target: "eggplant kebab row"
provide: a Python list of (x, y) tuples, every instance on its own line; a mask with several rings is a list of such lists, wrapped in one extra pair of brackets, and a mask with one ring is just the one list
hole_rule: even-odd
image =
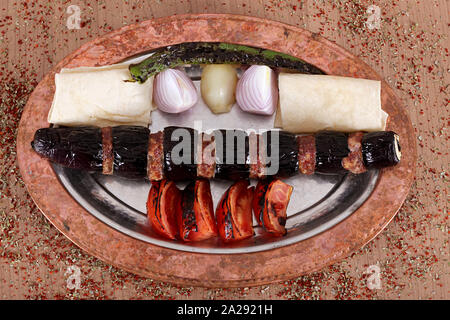
[(313, 135), (303, 135), (299, 136), (283, 131), (267, 131), (260, 134), (250, 133), (240, 130), (215, 130), (208, 134), (189, 128), (170, 126), (162, 131), (151, 133), (149, 128), (134, 126), (101, 127), (72, 127), (44, 128), (37, 130), (31, 144), (33, 149), (41, 156), (62, 166), (134, 179), (145, 178), (155, 182), (164, 179), (176, 181), (199, 178), (233, 180), (253, 178), (277, 177), (284, 178), (298, 173), (307, 174), (319, 173), (324, 174), (361, 173), (374, 168), (382, 168), (395, 165), (401, 160), (401, 152), (398, 135), (392, 131), (344, 133), (329, 131), (323, 131)]

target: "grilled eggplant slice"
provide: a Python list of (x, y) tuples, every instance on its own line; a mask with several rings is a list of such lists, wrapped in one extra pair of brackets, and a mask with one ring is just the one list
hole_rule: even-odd
[(204, 42), (193, 42), (189, 43), (183, 43), (161, 48), (154, 51), (152, 55), (138, 64), (131, 64), (129, 67), (132, 79), (141, 83), (145, 82), (148, 78), (168, 68), (173, 68), (187, 64), (233, 64), (256, 65), (265, 65), (275, 68), (285, 68), (294, 70), (300, 73), (315, 74), (324, 74), (324, 72), (316, 67), (292, 56), (282, 53), (264, 49), (235, 44), (226, 43)]
[(392, 131), (383, 131), (379, 132), (368, 133), (364, 135), (361, 142), (362, 146), (362, 152), (364, 164), (367, 169), (377, 168), (378, 169), (395, 165), (401, 160), (401, 149), (398, 135)]
[(61, 127), (59, 128), (44, 128), (38, 129), (35, 133), (34, 139), (31, 143), (32, 148), (42, 157), (46, 158), (53, 162), (70, 168), (86, 170), (90, 172), (102, 172), (103, 153), (102, 146), (102, 136), (100, 128), (90, 127), (77, 127), (75, 128)]
[(216, 151), (215, 150), (216, 160), (216, 165), (214, 177), (218, 179), (231, 180), (235, 181), (249, 178), (250, 169), (249, 160), (249, 142), (248, 135), (245, 131), (239, 130), (215, 130), (214, 132)]
[[(263, 133), (262, 134), (266, 153), (264, 156), (268, 159), (273, 158), (278, 160), (278, 165), (271, 162), (265, 164), (266, 166), (265, 172), (267, 173), (267, 176), (274, 176), (283, 178), (292, 176), (297, 173), (299, 169), (298, 150), (298, 145), (296, 135), (283, 131), (268, 131)], [(269, 167), (273, 165), (279, 168), (272, 175)], [(278, 150), (276, 150), (276, 145), (278, 145)], [(278, 151), (278, 156), (276, 153)], [(275, 152), (275, 154), (271, 153)]]
[(114, 162), (113, 161), (114, 170), (113, 168), (114, 175), (120, 176), (131, 179), (136, 179), (145, 178), (147, 175), (147, 157), (149, 136), (150, 132), (148, 128), (137, 126), (119, 126), (115, 127), (112, 127), (112, 142)]
[(323, 131), (315, 134), (316, 157), (315, 172), (325, 174), (334, 174), (347, 172), (345, 168), (342, 165), (342, 159), (346, 157), (350, 151), (348, 147), (348, 135), (344, 133), (329, 131)]
[(164, 175), (167, 179), (175, 181), (186, 180), (191, 180), (197, 178), (196, 152), (197, 150), (196, 146), (198, 138), (198, 132), (191, 128), (171, 126), (164, 129), (163, 147), (164, 153)]

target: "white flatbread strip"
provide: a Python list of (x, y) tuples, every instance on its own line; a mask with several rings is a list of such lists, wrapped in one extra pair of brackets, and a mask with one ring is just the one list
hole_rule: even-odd
[(381, 81), (324, 75), (309, 75), (303, 74), (281, 73), (279, 77), (279, 108), (275, 123), (276, 126), (293, 133), (311, 133), (323, 130), (329, 130), (346, 132), (363, 131), (381, 131), (385, 129), (387, 115), (381, 108)]
[(101, 127), (119, 125), (136, 125), (147, 126), (151, 123), (153, 77), (149, 78), (145, 83), (126, 82), (131, 79), (127, 64), (117, 64), (103, 67), (83, 67), (71, 69), (62, 69), (60, 73), (55, 75), (55, 83), (56, 89), (52, 105), (48, 115), (48, 122), (55, 124), (70, 126), (91, 125)]

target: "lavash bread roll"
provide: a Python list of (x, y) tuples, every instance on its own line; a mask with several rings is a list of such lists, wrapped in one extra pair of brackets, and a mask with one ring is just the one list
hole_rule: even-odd
[(381, 108), (381, 81), (325, 75), (313, 75), (286, 73), (279, 73), (279, 106), (275, 120), (275, 127), (294, 133), (312, 133), (324, 130), (347, 132), (362, 131), (380, 131), (385, 130), (387, 115)]
[(100, 127), (120, 125), (131, 125), (148, 126), (151, 122), (151, 112), (154, 108), (152, 103), (153, 77), (149, 78), (145, 83), (129, 82), (130, 76), (127, 63), (100, 67), (84, 67), (69, 69), (62, 69), (60, 73), (55, 75), (55, 83), (56, 89), (52, 105), (48, 115), (48, 122), (50, 123), (68, 126), (91, 125)]

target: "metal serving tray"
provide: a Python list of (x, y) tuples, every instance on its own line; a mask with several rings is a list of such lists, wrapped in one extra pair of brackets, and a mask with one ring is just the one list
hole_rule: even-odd
[[(332, 227), (350, 215), (368, 198), (374, 187), (378, 178), (378, 170), (367, 172), (363, 174), (326, 175), (316, 174), (309, 176), (300, 174), (283, 180), (294, 187), (287, 213), (288, 217), (286, 225), (288, 232), (285, 237), (274, 237), (267, 234), (254, 222), (256, 236), (249, 239), (233, 243), (225, 243), (218, 238), (200, 242), (188, 243), (164, 239), (152, 231), (146, 216), (146, 204), (150, 183), (146, 180), (130, 180), (118, 177), (94, 174), (53, 165), (55, 172), (66, 189), (80, 205), (101, 221), (125, 234), (149, 243), (177, 250), (215, 254), (227, 254), (257, 252), (285, 246), (307, 239)], [(149, 128), (153, 133), (171, 125), (194, 127), (200, 132), (214, 129), (273, 130), (274, 116), (255, 115), (244, 112), (236, 104), (229, 113), (217, 115), (211, 112), (201, 99), (191, 110), (178, 114), (168, 114), (155, 110), (152, 114), (152, 123)], [(223, 193), (233, 182), (225, 181), (211, 180), (211, 190), (215, 208)], [(192, 78), (199, 91), (201, 70), (199, 66), (186, 66), (185, 71)], [(143, 56), (132, 61), (140, 60), (147, 56)], [(178, 184), (182, 189), (186, 183)], [(251, 181), (253, 185), (257, 182)]]

